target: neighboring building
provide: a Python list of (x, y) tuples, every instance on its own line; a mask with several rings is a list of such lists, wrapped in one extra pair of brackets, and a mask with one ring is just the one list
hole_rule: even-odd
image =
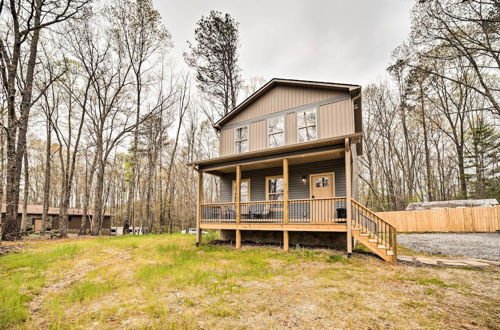
[[(41, 231), (42, 227), (42, 221), (43, 205), (28, 205), (27, 210), (27, 230)], [(83, 215), (83, 209), (73, 208), (68, 208), (68, 232), (73, 233), (78, 233), (81, 227)], [(59, 224), (59, 208), (50, 207), (48, 213), (48, 222), (46, 225), (46, 230), (58, 230)], [(111, 226), (111, 214), (105, 212), (101, 229), (103, 234), (109, 234)], [(22, 204), (20, 204), (18, 209), (17, 224), (19, 228), (21, 224), (22, 215), (24, 208)], [(85, 227), (86, 234), (90, 232), (90, 223), (92, 216), (92, 212), (90, 209)], [(2, 222), (5, 217), (6, 209), (5, 202), (1, 207), (1, 211), (0, 215)]]
[(490, 207), (500, 205), (496, 199), (481, 199), (475, 200), (471, 199), (469, 200), (457, 200), (443, 201), (421, 202), (417, 202), (411, 203), (406, 207), (406, 211), (417, 210), (439, 209), (454, 208), (479, 207)]
[[(278, 79), (272, 79), (214, 125), (220, 134), (219, 157), (190, 163), (199, 173), (198, 231), (197, 242), (201, 239), (200, 230), (219, 229), (224, 239), (234, 240), (238, 249), (241, 245), (241, 241), (280, 242), (287, 251), (289, 244), (318, 245), (347, 248), (348, 254), (352, 252), (353, 236), (385, 260), (395, 260), (395, 229), (384, 221), (352, 199), (358, 196), (358, 157), (362, 152), (362, 120), (361, 87), (357, 85)], [(203, 173), (220, 176), (220, 202), (207, 204), (202, 201)]]

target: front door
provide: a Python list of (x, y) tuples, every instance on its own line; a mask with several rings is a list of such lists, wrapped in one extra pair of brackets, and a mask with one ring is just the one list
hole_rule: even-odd
[(334, 219), (334, 201), (326, 198), (334, 198), (334, 173), (323, 173), (321, 174), (314, 174), (310, 175), (310, 194), (312, 199), (319, 199), (310, 201), (311, 219), (313, 221), (329, 221)]

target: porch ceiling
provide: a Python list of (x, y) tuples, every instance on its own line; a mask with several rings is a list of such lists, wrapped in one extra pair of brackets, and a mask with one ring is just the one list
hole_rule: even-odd
[(345, 150), (342, 147), (333, 149), (288, 156), (280, 155), (276, 155), (276, 157), (264, 160), (240, 162), (242, 163), (212, 167), (202, 170), (206, 173), (220, 176), (229, 173), (234, 173), (236, 170), (236, 165), (240, 165), (242, 171), (246, 171), (266, 168), (279, 167), (283, 165), (283, 158), (287, 158), (289, 161), (289, 165), (308, 163), (343, 158)]
[(352, 143), (361, 143), (362, 133), (355, 133), (353, 134), (301, 143), (292, 144), (274, 148), (266, 148), (261, 150), (213, 158), (194, 162), (187, 164), (196, 168), (197, 170), (216, 175), (223, 175), (226, 173), (235, 172), (235, 165), (241, 165), (245, 167), (243, 170), (252, 166), (252, 168), (263, 168), (280, 166), (283, 158), (288, 158), (290, 164), (294, 164), (312, 162), (331, 159), (342, 158), (344, 150), (344, 142), (345, 138), (351, 139)]

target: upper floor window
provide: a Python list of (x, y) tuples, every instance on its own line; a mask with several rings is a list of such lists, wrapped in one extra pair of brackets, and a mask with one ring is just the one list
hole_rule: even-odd
[(250, 151), (249, 150), (248, 135), (248, 126), (241, 126), (243, 127), (236, 128), (235, 131), (235, 153), (242, 153)]
[(313, 110), (309, 110), (297, 113), (298, 138), (298, 142), (305, 142), (317, 139), (317, 118), (316, 109), (311, 109)]
[(285, 144), (284, 128), (284, 117), (275, 117), (277, 118), (272, 118), (268, 120), (268, 141), (269, 147), (274, 147), (281, 146)]

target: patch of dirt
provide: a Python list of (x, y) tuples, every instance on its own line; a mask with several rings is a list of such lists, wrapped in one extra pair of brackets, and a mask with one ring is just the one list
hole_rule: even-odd
[[(273, 272), (271, 276), (244, 279), (231, 277), (226, 280), (212, 278), (213, 286), (203, 282), (170, 287), (162, 282), (153, 288), (133, 278), (136, 265), (143, 265), (165, 263), (166, 259), (149, 259), (147, 254), (133, 253), (134, 249), (116, 249), (105, 245), (98, 252), (98, 259), (92, 258), (75, 260), (70, 270), (61, 274), (47, 274), (47, 285), (31, 304), (32, 317), (26, 328), (48, 328), (50, 319), (39, 310), (51, 295), (63, 291), (95, 269), (119, 275), (118, 285), (129, 284), (128, 290), (114, 291), (82, 304), (78, 303), (69, 305), (62, 316), (67, 318), (70, 327), (72, 314), (88, 328), (98, 329), (175, 328), (236, 328), (279, 329), (302, 328), (306, 329), (339, 328), (496, 328), (499, 302), (496, 292), (500, 291), (499, 268), (470, 270), (450, 268), (420, 268), (399, 264), (388, 264), (367, 254), (355, 253), (349, 262), (330, 260), (323, 255), (304, 253), (304, 260), (290, 261), (272, 258), (265, 259)], [(217, 265), (226, 265), (234, 259), (213, 259)], [(90, 319), (91, 315), (103, 310), (108, 312), (99, 319)]]
[[(29, 304), (30, 315), (32, 322), (31, 324), (32, 328), (47, 328), (47, 322), (41, 313), (43, 305), (51, 296), (61, 292), (75, 283), (85, 278), (87, 274), (95, 269), (112, 265), (113, 269), (119, 267), (121, 274), (131, 278), (134, 274), (126, 262), (132, 259), (129, 255), (130, 250), (118, 250), (107, 248), (102, 251), (108, 254), (104, 263), (97, 263), (90, 259), (79, 259), (69, 271), (65, 271), (63, 279), (59, 281), (54, 281), (54, 277), (60, 274), (52, 274), (47, 277), (47, 285), (41, 289), (40, 293), (33, 298)], [(92, 307), (93, 310), (99, 310), (102, 305), (110, 301), (103, 301), (101, 300), (94, 303)]]
[(30, 301), (29, 306), (30, 315), (36, 328), (46, 328), (46, 321), (40, 314), (44, 302), (53, 294), (59, 293), (69, 286), (83, 278), (89, 272), (95, 268), (95, 265), (87, 259), (83, 259), (78, 261), (70, 271), (66, 272), (63, 280), (56, 282), (52, 282), (50, 278), (47, 279), (48, 285), (42, 288), (39, 294), (37, 295)]
[(27, 246), (22, 244), (6, 244), (2, 242), (1, 244), (0, 242), (0, 256), (6, 255), (10, 253), (17, 253), (21, 251), (26, 248), (27, 248)]

